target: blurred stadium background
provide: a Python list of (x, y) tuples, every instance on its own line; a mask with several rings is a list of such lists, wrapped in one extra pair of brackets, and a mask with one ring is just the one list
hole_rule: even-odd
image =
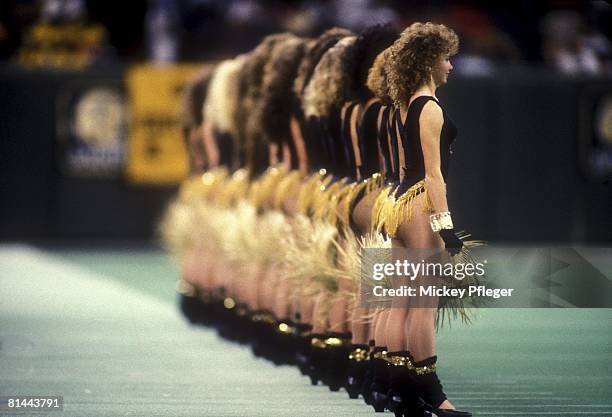
[[(612, 7), (605, 1), (553, 0), (534, 1), (252, 0), (1, 0), (0, 7), (0, 332), (0, 394), (64, 394), (68, 412), (90, 415), (288, 415), (371, 415), (371, 410), (342, 396), (311, 387), (291, 369), (278, 369), (249, 357), (248, 352), (180, 323), (174, 302), (175, 267), (156, 245), (156, 222), (187, 172), (187, 159), (181, 138), (178, 111), (181, 89), (201, 65), (248, 51), (266, 34), (283, 31), (313, 36), (334, 25), (357, 30), (374, 23), (391, 21), (401, 28), (418, 19), (446, 23), (457, 31), (462, 42), (451, 81), (439, 94), (460, 131), (452, 166), (449, 201), (461, 229), (468, 230), (477, 238), (501, 245), (547, 244), (609, 247), (612, 242), (612, 57)], [(447, 329), (440, 336), (439, 349), (444, 360), (443, 377), (456, 402), (481, 416), (612, 415), (611, 310), (522, 310), (485, 310), (472, 327)], [(610, 260), (601, 260), (602, 271), (612, 272)]]
[(187, 161), (181, 140), (177, 114), (180, 89), (202, 63), (230, 57), (253, 48), (265, 34), (288, 30), (303, 35), (316, 35), (333, 24), (358, 30), (372, 23), (391, 21), (402, 27), (417, 19), (444, 22), (458, 31), (462, 43), (451, 82), (439, 93), (460, 130), (450, 187), (450, 203), (464, 229), (485, 240), (498, 242), (571, 243), (599, 244), (612, 242), (612, 192), (608, 182), (612, 169), (612, 7), (605, 2), (560, 0), (515, 2), (351, 0), (293, 1), (134, 0), (127, 2), (88, 0), (5, 0), (0, 7), (0, 94), (1, 99), (0, 150), (0, 238), (13, 240), (84, 239), (144, 239), (152, 237), (159, 214), (187, 169)]

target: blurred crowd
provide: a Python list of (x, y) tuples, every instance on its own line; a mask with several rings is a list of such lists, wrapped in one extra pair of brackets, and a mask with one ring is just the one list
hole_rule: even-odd
[(461, 48), (455, 64), (456, 69), (463, 74), (488, 75), (503, 65), (522, 64), (552, 67), (565, 74), (612, 76), (612, 7), (607, 1), (547, 0), (535, 2), (489, 2), (474, 0), (401, 1), (397, 0), (133, 0), (120, 2), (111, 0), (3, 0), (0, 4), (0, 60), (15, 62), (25, 67), (84, 68), (93, 65), (113, 65), (136, 62), (172, 63), (222, 59), (251, 49), (267, 34), (286, 31), (305, 36), (314, 36), (335, 25), (357, 31), (369, 25), (390, 22), (401, 28), (417, 20), (443, 23), (453, 28), (460, 36)]

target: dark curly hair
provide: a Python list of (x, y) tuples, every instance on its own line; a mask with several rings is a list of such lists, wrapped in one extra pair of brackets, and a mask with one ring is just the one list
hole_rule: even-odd
[(247, 166), (251, 174), (261, 171), (265, 159), (267, 163), (267, 148), (262, 136), (262, 124), (260, 118), (255, 116), (253, 109), (257, 106), (261, 96), (264, 68), (270, 57), (276, 44), (295, 36), (288, 33), (280, 33), (266, 36), (255, 49), (247, 54), (239, 76), (239, 87), (238, 92), (240, 99), (240, 105), (236, 119), (238, 146), (237, 152), (243, 165)]
[(459, 41), (456, 33), (445, 25), (428, 22), (424, 23), (417, 22), (411, 25), (403, 31), (399, 38), (389, 49), (389, 54), (384, 71), (387, 81), (388, 93), (392, 101), (397, 105), (407, 103), (416, 89), (429, 81), (433, 67), (440, 56), (456, 54), (458, 50)]
[(262, 131), (265, 140), (280, 143), (287, 141), (290, 136), (289, 120), (291, 116), (293, 103), (296, 98), (292, 88), (308, 39), (298, 38), (296, 37), (277, 43), (272, 52), (269, 59), (264, 67), (260, 99), (254, 112), (256, 117), (260, 119), (262, 124)]
[[(263, 78), (264, 68), (276, 44), (294, 36), (288, 33), (281, 33), (266, 36), (262, 41), (255, 49), (248, 53), (239, 78), (239, 93), (241, 100), (239, 123), (239, 142), (244, 145), (247, 142), (254, 139), (253, 134), (257, 135), (260, 131), (260, 127), (252, 117), (252, 109), (256, 106), (260, 96)], [(250, 130), (251, 125), (255, 125), (255, 131)]]
[(377, 24), (366, 28), (361, 32), (353, 46), (354, 52), (352, 55), (354, 62), (349, 65), (349, 69), (353, 75), (355, 91), (350, 98), (361, 101), (366, 101), (372, 97), (372, 92), (367, 86), (368, 75), (371, 67), (374, 65), (374, 61), (381, 52), (393, 44), (399, 38), (399, 32), (390, 24)]

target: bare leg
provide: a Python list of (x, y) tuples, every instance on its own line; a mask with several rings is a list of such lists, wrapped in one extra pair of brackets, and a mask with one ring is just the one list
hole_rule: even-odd
[[(353, 343), (358, 344), (368, 344), (370, 340), (374, 340), (375, 325), (379, 314), (378, 312), (374, 313), (374, 317), (370, 321), (366, 320), (367, 315), (372, 312), (367, 308), (361, 307), (359, 300), (355, 305), (351, 319), (351, 327), (353, 335)], [(359, 235), (364, 236), (370, 232), (371, 226), (371, 215), (373, 204), (376, 198), (377, 193), (373, 192), (366, 195), (358, 202), (351, 214), (352, 219), (358, 229)]]
[(312, 333), (323, 333), (327, 332), (329, 327), (327, 305), (329, 301), (329, 294), (324, 291), (320, 291), (317, 296), (315, 300), (312, 317), (312, 327), (313, 325)]
[(351, 215), (353, 221), (357, 227), (361, 235), (364, 236), (370, 232), (371, 228), (371, 218), (373, 205), (378, 195), (378, 192), (372, 192), (365, 195), (356, 205)]
[(347, 309), (347, 299), (344, 297), (336, 297), (333, 301), (330, 306), (329, 313), (329, 330), (333, 332), (340, 332), (344, 333), (349, 330), (348, 326)]
[(250, 310), (253, 311), (259, 309), (258, 300), (258, 288), (259, 278), (261, 274), (260, 267), (253, 265), (245, 271), (245, 279), (246, 283), (245, 296), (245, 302)]
[(262, 274), (259, 289), (258, 299), (258, 303), (261, 309), (273, 311), (272, 310), (274, 307), (274, 302), (276, 289), (277, 277), (275, 272), (273, 269), (269, 269)]
[(187, 283), (196, 288), (199, 288), (198, 282), (197, 265), (197, 254), (195, 248), (192, 248), (185, 253), (180, 262), (181, 275), (183, 280)]
[(370, 325), (365, 319), (368, 313), (368, 309), (360, 306), (359, 301), (356, 301), (353, 307), (351, 317), (351, 322), (352, 344), (365, 344), (367, 345), (370, 339), (369, 335)]
[(277, 318), (282, 320), (290, 317), (290, 299), (289, 295), (290, 289), (290, 284), (288, 280), (280, 277), (277, 280), (276, 292), (273, 311)]
[[(436, 307), (437, 301), (429, 297), (425, 299), (413, 298), (405, 323), (405, 330), (407, 337), (407, 344), (416, 362), (435, 355), (436, 349), (435, 329)], [(399, 227), (398, 236), (407, 248), (433, 248), (444, 249), (444, 244), (440, 236), (432, 231), (429, 222), (429, 213), (424, 213), (419, 209), (426, 195), (422, 194), (416, 197), (414, 215), (410, 222), (406, 222)], [(447, 399), (439, 408), (454, 409), (453, 405)], [(422, 277), (415, 280), (416, 285), (423, 283), (426, 278)]]
[(389, 315), (389, 309), (382, 309), (376, 318), (374, 325), (374, 338), (376, 346), (387, 346), (387, 336), (386, 327)]
[(314, 323), (313, 317), (314, 311), (314, 296), (307, 294), (302, 291), (299, 297), (299, 307), (300, 319), (302, 323), (313, 325)]
[[(330, 331), (344, 333), (348, 332), (350, 328), (349, 323), (348, 307), (349, 307), (348, 299), (349, 295), (354, 291), (352, 281), (345, 279), (338, 279), (338, 291), (337, 296), (333, 297), (329, 312)], [(343, 262), (342, 257), (339, 261), (340, 266), (342, 269)]]

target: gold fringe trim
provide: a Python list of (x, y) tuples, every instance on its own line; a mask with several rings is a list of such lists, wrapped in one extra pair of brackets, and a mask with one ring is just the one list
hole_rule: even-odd
[(286, 169), (282, 166), (276, 167), (269, 167), (263, 175), (258, 180), (254, 181), (249, 192), (249, 201), (258, 209), (262, 209), (266, 203), (271, 204), (277, 187), (280, 182), (287, 173)]
[(393, 186), (392, 184), (388, 184), (382, 188), (379, 192), (377, 197), (373, 204), (371, 216), (371, 228), (370, 232), (373, 234), (382, 232), (382, 217), (381, 212), (383, 207), (385, 203), (388, 198)]
[(343, 208), (343, 212), (339, 214), (344, 226), (348, 226), (350, 223), (350, 217), (354, 208), (354, 201), (362, 190), (364, 191), (364, 197), (374, 192), (380, 192), (384, 185), (384, 177), (379, 173), (374, 173), (371, 177), (367, 178), (361, 182), (351, 185), (351, 190), (346, 196), (346, 204)]
[(326, 197), (322, 200), (322, 206), (319, 210), (319, 214), (321, 219), (337, 227), (339, 221), (344, 221), (340, 217), (339, 208), (346, 196), (351, 190), (352, 184), (347, 184), (347, 179), (343, 179), (333, 184), (325, 190)]
[(348, 187), (349, 189), (345, 195), (344, 198), (342, 209), (338, 216), (344, 226), (347, 227), (349, 226), (353, 206), (353, 202), (362, 190), (366, 189), (368, 184), (364, 181), (357, 183), (353, 183)]
[(312, 205), (311, 209), (315, 220), (326, 221), (334, 226), (336, 217), (335, 212), (332, 208), (337, 206), (338, 194), (342, 192), (342, 190), (346, 183), (346, 179), (341, 179), (343, 180), (337, 181), (330, 185), (323, 183), (317, 188), (315, 190), (311, 205)]
[(410, 221), (414, 217), (415, 203), (415, 198), (419, 195), (424, 194), (421, 205), (422, 211), (426, 213), (434, 210), (426, 190), (424, 180), (421, 180), (408, 189), (407, 191), (398, 198), (395, 197), (396, 191), (385, 198), (380, 207), (377, 223), (378, 227), (383, 227), (385, 232), (391, 237), (395, 237), (399, 228), (402, 223)]
[(276, 209), (282, 211), (284, 203), (289, 197), (297, 197), (299, 194), (301, 178), (301, 175), (299, 171), (290, 171), (284, 178), (280, 180), (276, 189), (275, 195), (273, 197), (273, 204)]
[(236, 205), (236, 203), (246, 195), (250, 185), (248, 173), (245, 169), (240, 169), (235, 172), (219, 191), (216, 201), (218, 206), (226, 208), (232, 207)]
[(298, 196), (297, 207), (299, 213), (307, 216), (311, 214), (310, 211), (311, 204), (315, 190), (327, 180), (328, 182), (331, 181), (331, 177), (327, 173), (326, 169), (321, 169), (316, 173), (310, 176), (302, 186), (300, 189)]

